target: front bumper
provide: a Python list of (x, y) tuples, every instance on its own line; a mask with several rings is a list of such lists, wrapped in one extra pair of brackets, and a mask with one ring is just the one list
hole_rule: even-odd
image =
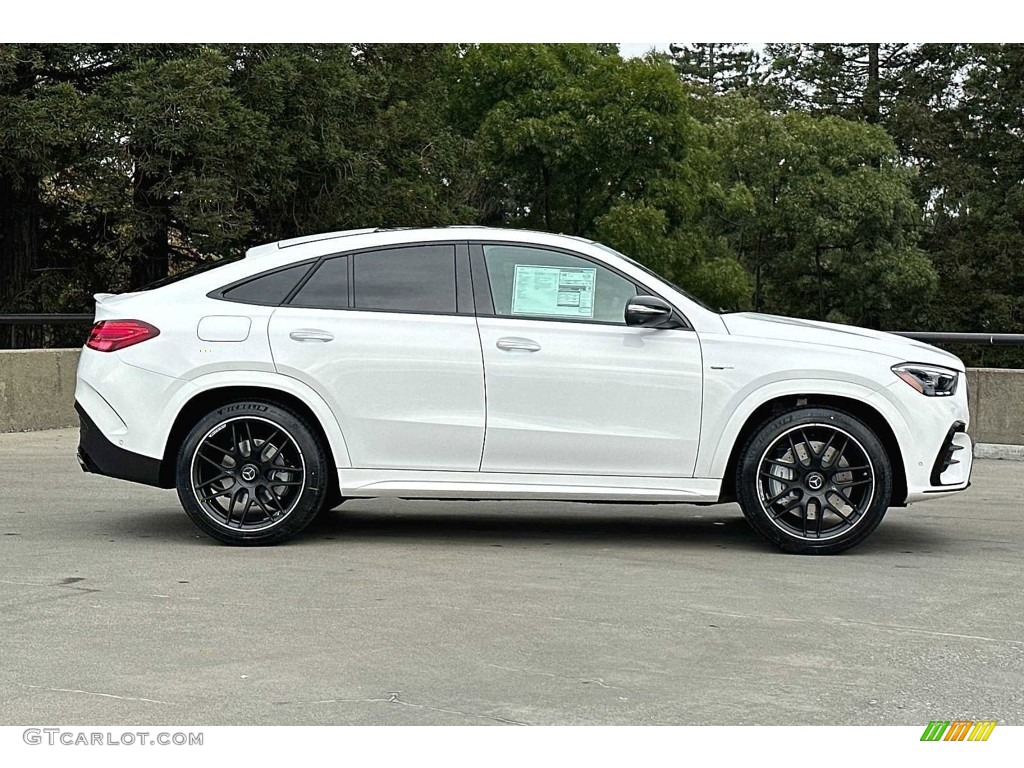
[(79, 402), (75, 401), (75, 408), (80, 418), (80, 440), (78, 448), (78, 459), (83, 471), (138, 483), (159, 487), (170, 487), (161, 481), (161, 460), (134, 453), (117, 446), (107, 439)]
[(886, 418), (895, 435), (905, 470), (906, 496), (901, 504), (899, 499), (893, 499), (894, 506), (901, 506), (965, 490), (969, 486), (973, 462), (973, 444), (968, 432), (970, 426), (966, 382), (962, 381), (955, 394), (948, 397), (925, 397), (900, 380), (875, 393), (872, 399)]
[(958, 486), (969, 481), (970, 473), (973, 464), (972, 459), (973, 447), (970, 439), (967, 435), (965, 422), (957, 421), (950, 427), (934, 461), (930, 477), (930, 482), (933, 487), (939, 487)]

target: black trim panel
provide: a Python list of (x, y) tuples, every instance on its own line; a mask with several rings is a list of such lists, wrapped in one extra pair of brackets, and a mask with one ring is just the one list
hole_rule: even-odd
[(164, 488), (173, 486), (163, 485), (160, 480), (162, 462), (157, 459), (130, 452), (111, 443), (103, 434), (88, 415), (80, 403), (76, 401), (75, 407), (80, 419), (80, 440), (78, 448), (78, 457), (84, 471), (137, 483)]
[(456, 287), (457, 313), (461, 315), (474, 315), (472, 280), (469, 259), (468, 247), (466, 243), (457, 243), (456, 248)]
[(941, 476), (949, 466), (960, 463), (954, 457), (955, 453), (963, 447), (952, 444), (955, 435), (966, 431), (966, 425), (961, 421), (957, 421), (950, 427), (933, 464), (930, 479), (931, 486), (942, 486)]
[(471, 256), (470, 261), (476, 315), (482, 317), (494, 317), (494, 309), (492, 296), (481, 243), (476, 242), (468, 244)]

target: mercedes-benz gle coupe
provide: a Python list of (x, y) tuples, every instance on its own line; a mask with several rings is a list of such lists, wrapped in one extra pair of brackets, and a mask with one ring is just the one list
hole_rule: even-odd
[(736, 500), (755, 531), (787, 552), (833, 554), (863, 541), (890, 508), (966, 489), (972, 464), (964, 364), (954, 355), (901, 337), (847, 326), (757, 314), (716, 312), (635, 261), (594, 241), (545, 233), (475, 227), (434, 229), (360, 230), (311, 236), (254, 247), (242, 257), (132, 293), (97, 295), (95, 324), (80, 357), (76, 395), (81, 424), (79, 462), (90, 472), (176, 490), (187, 514), (206, 534), (231, 545), (279, 543), (301, 531), (318, 512), (349, 498), (526, 499), (709, 504)]

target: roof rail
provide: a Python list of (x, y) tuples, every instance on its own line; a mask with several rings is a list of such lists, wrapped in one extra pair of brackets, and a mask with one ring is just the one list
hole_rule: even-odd
[(252, 247), (246, 251), (246, 258), (257, 257), (276, 252), (281, 249), (316, 241), (326, 240), (371, 233), (381, 230), (377, 228), (362, 228), (309, 235), (281, 240)]

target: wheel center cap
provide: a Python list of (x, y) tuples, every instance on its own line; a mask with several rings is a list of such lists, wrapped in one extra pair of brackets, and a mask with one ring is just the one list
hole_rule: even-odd
[(813, 491), (818, 491), (824, 486), (825, 482), (823, 475), (817, 472), (813, 472), (806, 476), (805, 482), (808, 488)]
[(240, 475), (243, 481), (248, 482), (253, 482), (258, 477), (259, 471), (253, 464), (246, 464), (241, 470)]

